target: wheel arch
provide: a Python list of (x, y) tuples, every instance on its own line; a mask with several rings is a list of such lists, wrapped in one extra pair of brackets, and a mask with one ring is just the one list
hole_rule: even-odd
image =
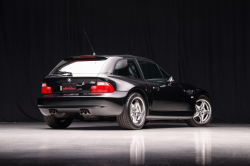
[(135, 93), (139, 93), (144, 98), (147, 109), (147, 114), (145, 115), (148, 115), (149, 111), (150, 107), (151, 109), (152, 102), (151, 102), (149, 97), (147, 93), (143, 90), (139, 88), (132, 88), (128, 93), (127, 97), (130, 95), (128, 94)]
[(212, 98), (210, 94), (206, 91), (202, 89), (196, 89), (196, 96), (195, 94), (196, 97), (196, 101), (198, 97), (202, 95), (203, 95), (207, 96), (210, 100), (210, 102), (212, 102)]

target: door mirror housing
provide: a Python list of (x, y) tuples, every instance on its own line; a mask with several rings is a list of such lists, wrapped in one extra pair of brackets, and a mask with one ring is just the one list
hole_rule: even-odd
[(174, 79), (172, 75), (167, 81), (169, 83), (175, 82), (174, 81)]

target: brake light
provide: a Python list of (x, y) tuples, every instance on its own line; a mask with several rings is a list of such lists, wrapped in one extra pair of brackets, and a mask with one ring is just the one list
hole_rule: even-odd
[(114, 91), (114, 90), (111, 84), (107, 82), (97, 82), (97, 85), (95, 85), (91, 86), (90, 91), (92, 93), (113, 93)]
[(52, 94), (52, 89), (49, 85), (48, 87), (46, 83), (42, 83), (41, 93), (44, 94)]

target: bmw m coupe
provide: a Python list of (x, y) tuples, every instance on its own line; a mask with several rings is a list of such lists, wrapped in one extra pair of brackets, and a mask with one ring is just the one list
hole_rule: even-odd
[(41, 90), (41, 94), (38, 98), (38, 106), (44, 117), (46, 124), (52, 128), (66, 128), (72, 123), (73, 119), (81, 116), (85, 119), (96, 117), (116, 117), (119, 126), (125, 129), (141, 129), (147, 121), (154, 120), (184, 120), (189, 126), (206, 126), (212, 121), (212, 107), (211, 98), (208, 92), (199, 88), (195, 87), (191, 85), (177, 82), (160, 66), (151, 60), (146, 58), (129, 55), (116, 55), (112, 56), (106, 55), (98, 55), (94, 56), (88, 55), (84, 56), (71, 57), (63, 60), (50, 72), (48, 76), (43, 79)]

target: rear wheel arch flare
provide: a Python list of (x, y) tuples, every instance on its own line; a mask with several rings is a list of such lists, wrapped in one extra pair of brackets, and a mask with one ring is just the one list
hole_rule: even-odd
[(137, 88), (133, 89), (132, 89), (128, 92), (127, 97), (132, 93), (140, 93), (138, 94), (142, 95), (143, 99), (144, 98), (146, 105), (147, 114), (145, 115), (148, 115), (150, 106), (151, 106), (151, 103), (149, 102), (147, 94), (141, 89)]

